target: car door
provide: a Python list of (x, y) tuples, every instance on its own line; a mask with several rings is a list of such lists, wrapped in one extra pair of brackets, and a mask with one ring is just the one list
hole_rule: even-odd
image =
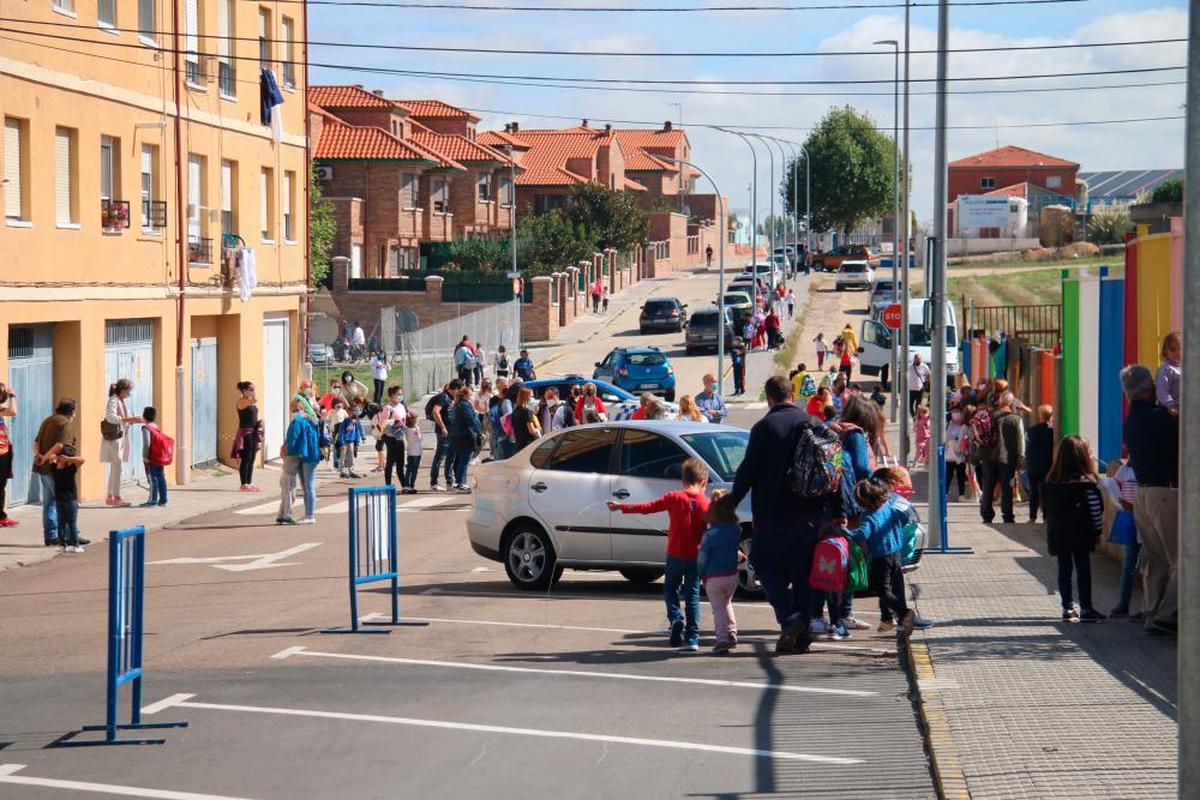
[(892, 335), (890, 330), (880, 322), (872, 320), (863, 321), (861, 328), (859, 361), (860, 371), (867, 375), (879, 375), (883, 366), (890, 365), (892, 346)]
[[(681, 486), (682, 464), (689, 456), (680, 446), (666, 436), (641, 428), (624, 428), (617, 467), (611, 483), (613, 498), (623, 503), (641, 503), (653, 500), (670, 491), (678, 490)], [(666, 512), (643, 515), (614, 512), (612, 516), (612, 557), (615, 562), (663, 564), (669, 520)]]
[(611, 558), (610, 513), (606, 504), (612, 498), (610, 462), (617, 443), (617, 431), (609, 426), (567, 431), (559, 436), (559, 444), (543, 467), (531, 469), (528, 488), (531, 507), (553, 536), (559, 559), (574, 562), (605, 562)]
[(593, 378), (600, 379), (604, 379), (610, 382), (614, 382), (615, 376), (616, 353), (613, 351), (608, 353), (602, 361), (597, 363), (594, 371)]

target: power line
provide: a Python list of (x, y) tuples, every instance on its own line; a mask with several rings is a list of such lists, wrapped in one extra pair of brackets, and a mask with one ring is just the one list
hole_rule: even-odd
[[(906, 3), (865, 2), (810, 5), (779, 4), (773, 5), (764, 4), (744, 6), (648, 6), (641, 7), (621, 6), (561, 6), (489, 5), (425, 2), (406, 2), (402, 0), (274, 0), (279, 4), (301, 4), (343, 7), (370, 7), (459, 11), (513, 12), (610, 13), (710, 13), (739, 12), (789, 12), (858, 10), (904, 8)], [(986, 7), (1032, 5), (1051, 5), (1090, 2), (1090, 0), (961, 0), (953, 4), (957, 7)], [(936, 2), (911, 2), (906, 5), (913, 8), (936, 7)]]

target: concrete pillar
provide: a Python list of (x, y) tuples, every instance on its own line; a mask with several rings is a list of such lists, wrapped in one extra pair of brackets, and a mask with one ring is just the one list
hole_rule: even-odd
[(550, 339), (557, 328), (557, 319), (552, 316), (551, 293), (551, 283), (553, 279), (549, 276), (537, 276), (532, 279), (532, 301), (525, 305), (522, 321), (522, 337), (524, 341), (546, 341)]
[(337, 292), (349, 291), (350, 267), (350, 258), (343, 256), (336, 256), (331, 259), (332, 291)]
[(440, 305), (442, 301), (444, 279), (442, 276), (433, 275), (425, 277), (425, 286), (426, 302), (435, 305)]
[(623, 288), (617, 274), (615, 251), (610, 249), (604, 251), (603, 257), (606, 259), (607, 267), (609, 271), (609, 277), (610, 295), (614, 295)]

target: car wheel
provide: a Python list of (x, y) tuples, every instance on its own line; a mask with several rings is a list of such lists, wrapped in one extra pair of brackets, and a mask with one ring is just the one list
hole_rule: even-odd
[(624, 569), (619, 571), (622, 576), (632, 583), (640, 585), (644, 585), (652, 583), (656, 581), (664, 575), (664, 570), (651, 568), (646, 569), (634, 568)]
[(547, 533), (535, 523), (526, 521), (517, 524), (507, 536), (502, 550), (506, 572), (511, 582), (519, 588), (527, 590), (545, 590), (562, 575), (562, 569), (556, 566), (556, 555)]
[(765, 598), (765, 593), (750, 563), (752, 540), (752, 533), (744, 528), (742, 540), (739, 545), (739, 550), (746, 555), (746, 560), (738, 562), (738, 584), (737, 593), (740, 597), (757, 600)]
[(667, 402), (675, 402), (675, 389), (665, 391), (664, 397)]

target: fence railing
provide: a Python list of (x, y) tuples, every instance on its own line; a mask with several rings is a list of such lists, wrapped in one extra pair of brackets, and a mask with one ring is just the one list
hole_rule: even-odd
[(144, 228), (153, 229), (161, 229), (166, 227), (167, 221), (167, 205), (166, 201), (158, 201), (142, 200), (142, 224)]
[(991, 335), (1003, 331), (1011, 338), (1017, 338), (1052, 349), (1061, 336), (1061, 304), (1049, 304), (1000, 306), (970, 306), (964, 294), (962, 298), (962, 339), (968, 339), (973, 330), (982, 330)]
[(212, 238), (188, 236), (188, 262), (194, 264), (212, 264)]

